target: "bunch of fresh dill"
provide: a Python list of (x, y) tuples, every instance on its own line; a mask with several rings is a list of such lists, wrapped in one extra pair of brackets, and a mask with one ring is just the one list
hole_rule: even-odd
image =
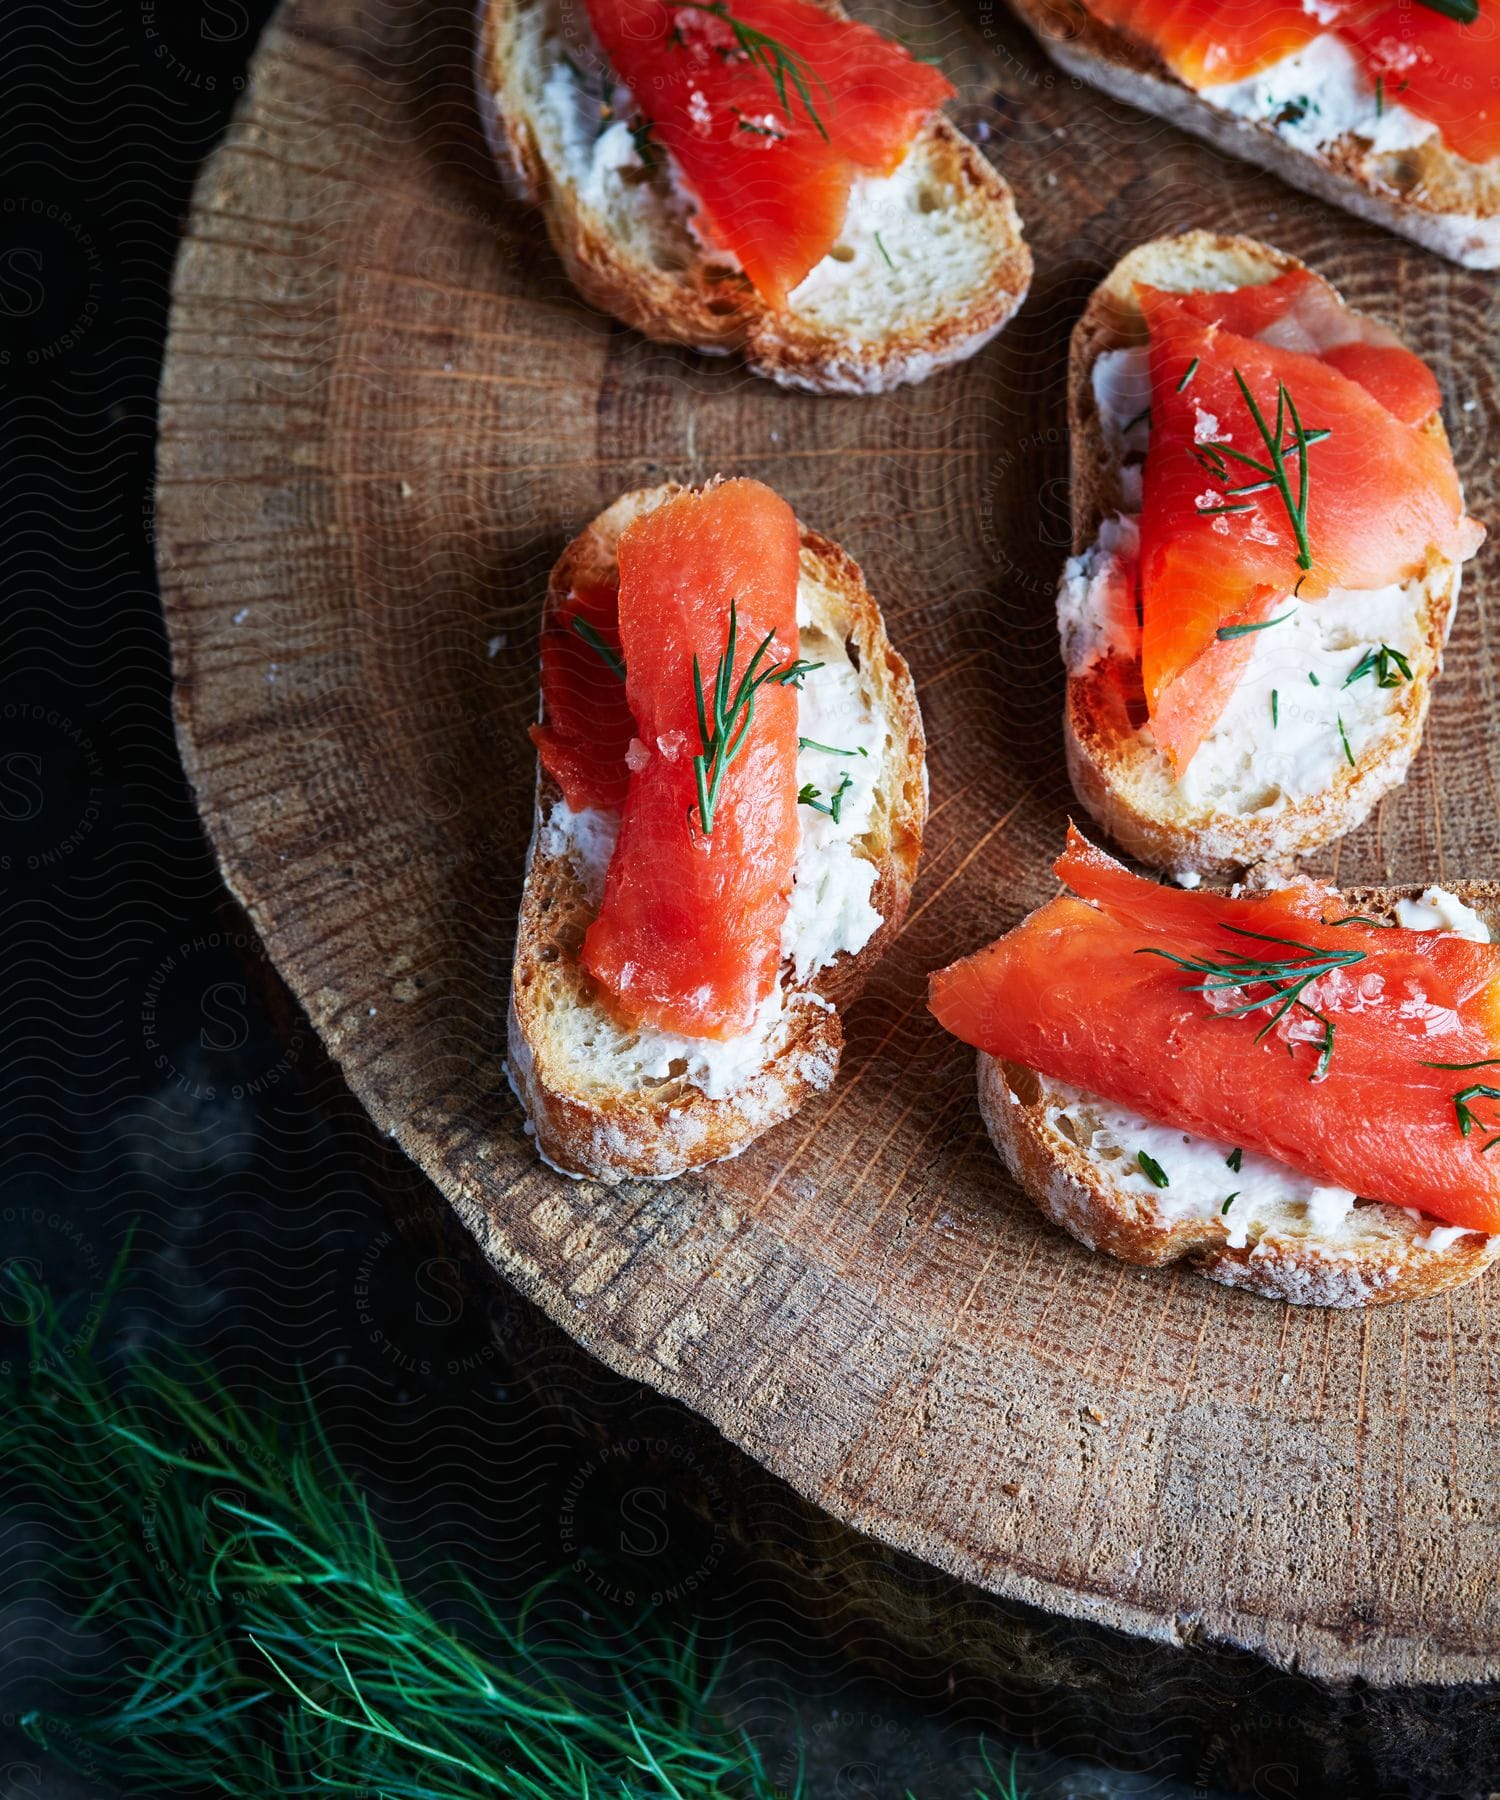
[(364, 1795), (392, 1800), (471, 1800), (489, 1793), (526, 1800), (703, 1800), (777, 1793), (753, 1747), (713, 1709), (714, 1678), (689, 1635), (675, 1643), (654, 1628), (603, 1618), (592, 1595), (589, 1614), (553, 1586), (502, 1612), (455, 1575), (450, 1610), (467, 1624), (454, 1629), (407, 1586), (364, 1498), (338, 1465), (305, 1390), (274, 1408), (247, 1410), (205, 1366), (170, 1369), (148, 1360), (114, 1373), (95, 1358), (95, 1334), (73, 1335), (50, 1294), (28, 1282), (29, 1354), (0, 1385), (0, 1456), (7, 1516), (22, 1512), (65, 1540), (47, 1586), (88, 1596), (83, 1613), (110, 1645), (110, 1671), (88, 1675), (74, 1705), (26, 1716), (27, 1731), (67, 1762), (153, 1796), (189, 1789), (250, 1796)]
[[(6, 1520), (25, 1517), (62, 1542), (48, 1570), (47, 1592), (83, 1596), (77, 1615), (103, 1636), (109, 1667), (74, 1676), (74, 1705), (27, 1714), (24, 1728), (66, 1763), (154, 1797), (189, 1791), (290, 1799), (343, 1794), (398, 1800), (804, 1800), (803, 1774), (791, 1789), (773, 1784), (754, 1746), (714, 1705), (718, 1666), (705, 1666), (691, 1630), (675, 1639), (649, 1621), (628, 1623), (602, 1613), (595, 1595), (544, 1582), (509, 1608), (494, 1607), (459, 1570), (419, 1597), (406, 1582), (366, 1500), (337, 1462), (306, 1386), (247, 1407), (206, 1365), (141, 1359), (117, 1367), (96, 1356), (96, 1343), (120, 1269), (83, 1329), (73, 1329), (52, 1295), (15, 1264), (0, 1273), (27, 1324), (27, 1350), (0, 1376), (0, 1466)], [(1007, 1781), (979, 1748), (994, 1792), (973, 1788), (974, 1800), (1019, 1800), (1013, 1763)]]

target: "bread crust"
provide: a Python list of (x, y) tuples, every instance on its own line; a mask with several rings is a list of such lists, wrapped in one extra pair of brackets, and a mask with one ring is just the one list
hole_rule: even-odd
[[(1067, 679), (1064, 728), (1066, 760), (1074, 791), (1092, 816), (1131, 854), (1156, 867), (1225, 877), (1260, 864), (1269, 870), (1292, 868), (1297, 858), (1358, 827), (1384, 794), (1403, 782), (1420, 742), (1460, 590), (1462, 565), (1434, 557), (1421, 607), (1411, 678), (1394, 697), (1389, 720), (1355, 767), (1338, 767), (1329, 788), (1277, 807), (1241, 814), (1187, 801), (1174, 788), (1164, 800), (1160, 752), (1140, 740), (1129, 712), (1143, 710), (1138, 662), (1108, 654)], [(1071, 446), (1073, 549), (1079, 555), (1095, 541), (1102, 521), (1122, 509), (1120, 478), (1095, 402), (1091, 371), (1102, 353), (1147, 342), (1146, 328), (1133, 292), (1136, 281), (1182, 290), (1198, 285), (1254, 285), (1306, 266), (1298, 258), (1247, 237), (1193, 231), (1142, 245), (1126, 255), (1095, 290), (1071, 337), (1068, 390)], [(1446, 449), (1448, 441), (1440, 416), (1436, 415), (1424, 430)]]
[[(548, 854), (542, 825), (563, 793), (539, 766), (508, 1012), (508, 1073), (542, 1157), (564, 1173), (615, 1183), (628, 1178), (666, 1179), (737, 1153), (833, 1081), (844, 1041), (838, 1010), (850, 1004), (902, 925), (917, 870), (927, 809), (925, 736), (909, 668), (887, 638), (879, 611), (853, 558), (821, 534), (799, 524), (802, 568), (830, 598), (830, 615), (818, 622), (851, 644), (865, 691), (886, 725), (892, 749), (877, 777), (877, 814), (860, 847), (877, 871), (871, 899), (883, 922), (858, 954), (843, 953), (803, 983), (785, 982), (793, 1021), (784, 1046), (733, 1093), (713, 1099), (679, 1076), (635, 1090), (599, 1084), (550, 1022), (559, 1009), (604, 1008), (600, 990), (577, 961), (582, 937), (596, 910), (570, 857)], [(613, 576), (618, 536), (630, 521), (686, 489), (671, 483), (622, 495), (567, 546), (551, 573), (545, 605), (550, 616), (577, 586), (595, 585)]]
[(1099, 22), (1079, 0), (1012, 0), (1013, 6), (1061, 68), (1118, 99), (1166, 119), (1228, 154), (1266, 169), (1295, 187), (1407, 238), (1463, 266), (1476, 269), (1500, 268), (1500, 166), (1468, 163), (1434, 139), (1410, 148), (1376, 154), (1364, 140), (1350, 133), (1320, 152), (1308, 152), (1287, 141), (1269, 124), (1243, 119), (1210, 103), (1174, 74), (1153, 47)]
[(876, 395), (973, 355), (1009, 321), (1028, 291), (1033, 267), (1010, 187), (973, 144), (941, 115), (927, 121), (913, 148), (932, 186), (952, 194), (954, 211), (981, 220), (990, 251), (987, 275), (919, 325), (852, 338), (785, 309), (770, 309), (742, 274), (699, 258), (669, 270), (628, 251), (564, 171), (547, 161), (520, 70), (520, 42), (541, 9), (525, 0), (479, 0), (475, 80), (480, 111), (493, 152), (515, 195), (541, 209), (549, 238), (575, 286), (588, 302), (655, 340), (681, 344), (708, 354), (741, 353), (748, 368), (785, 386), (817, 392)]
[[(978, 1053), (979, 1106), (993, 1143), (1019, 1185), (1044, 1214), (1082, 1244), (1135, 1264), (1158, 1267), (1179, 1261), (1212, 1280), (1294, 1304), (1347, 1308), (1420, 1298), (1474, 1280), (1500, 1255), (1500, 1237), (1474, 1232), (1437, 1247), (1424, 1242), (1437, 1221), (1414, 1217), (1400, 1206), (1373, 1201), (1358, 1202), (1354, 1216), (1362, 1226), (1354, 1242), (1334, 1244), (1307, 1233), (1267, 1233), (1239, 1248), (1229, 1245), (1229, 1224), (1220, 1217), (1166, 1218), (1150, 1196), (1123, 1189), (1050, 1123), (1036, 1076), (1029, 1069)], [(1417, 897), (1419, 888), (1346, 889), (1345, 897), (1357, 911), (1392, 920), (1397, 900)], [(1473, 881), (1454, 884), (1452, 892), (1484, 916), (1494, 934), (1500, 926), (1500, 882)]]

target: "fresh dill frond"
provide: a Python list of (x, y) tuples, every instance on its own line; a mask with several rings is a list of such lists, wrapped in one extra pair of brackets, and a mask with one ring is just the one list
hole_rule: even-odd
[(1142, 1149), (1137, 1154), (1138, 1167), (1158, 1189), (1167, 1188), (1170, 1184), (1169, 1179), (1161, 1164)]
[(1216, 631), (1216, 638), (1222, 641), (1228, 641), (1269, 629), (1291, 617), (1291, 612), (1261, 622), (1221, 627)]
[(595, 628), (576, 614), (571, 621), (571, 628), (623, 682), (626, 678), (626, 667), (620, 655), (609, 646)]
[(739, 50), (771, 79), (781, 108), (789, 120), (793, 117), (788, 87), (790, 83), (812, 123), (826, 142), (830, 135), (811, 97), (814, 83), (831, 99), (831, 92), (826, 81), (816, 74), (801, 56), (777, 39), (734, 17), (727, 0), (671, 0), (677, 10), (694, 10), (715, 17), (730, 27)]
[(716, 1711), (711, 1697), (721, 1664), (705, 1660), (691, 1631), (675, 1639), (648, 1621), (615, 1618), (594, 1591), (561, 1576), (500, 1607), (455, 1568), (419, 1590), (406, 1579), (369, 1504), (337, 1462), (306, 1385), (246, 1404), (206, 1365), (142, 1359), (116, 1371), (95, 1360), (94, 1336), (75, 1333), (49, 1292), (14, 1264), (4, 1275), (8, 1316), (29, 1318), (28, 1344), (0, 1383), (0, 1451), (7, 1518), (30, 1517), (64, 1540), (48, 1574), (48, 1594), (72, 1595), (111, 1648), (101, 1671), (65, 1689), (68, 1710), (34, 1709), (20, 1721), (32, 1739), (97, 1782), (105, 1775), (133, 1794), (211, 1791), (250, 1800), (359, 1796), (398, 1800), (661, 1800), (773, 1800), (782, 1793), (753, 1746)]
[(1320, 1022), (1324, 1028), (1312, 1080), (1321, 1079), (1327, 1072), (1334, 1055), (1335, 1022), (1302, 998), (1308, 987), (1321, 976), (1366, 960), (1365, 950), (1333, 951), (1257, 932), (1221, 921), (1221, 928), (1236, 935), (1297, 952), (1294, 957), (1228, 956), (1218, 961), (1209, 957), (1182, 957), (1156, 947), (1144, 947), (1134, 953), (1160, 957), (1191, 973), (1205, 977), (1201, 983), (1187, 985), (1183, 991), (1208, 995), (1228, 990), (1243, 993), (1263, 987), (1270, 990), (1218, 1010), (1221, 1017), (1238, 1017), (1265, 1010), (1269, 1015), (1253, 1040), (1259, 1044), (1294, 1006)]
[(832, 818), (835, 823), (840, 823), (842, 805), (845, 795), (853, 785), (852, 779), (846, 772), (826, 803), (821, 798), (822, 790), (810, 783), (804, 785), (798, 792), (798, 803), (807, 806)]
[[(1308, 448), (1332, 435), (1326, 428), (1307, 429), (1303, 425), (1294, 400), (1284, 382), (1278, 381), (1277, 409), (1274, 427), (1268, 424), (1241, 371), (1235, 367), (1232, 375), (1261, 437), (1269, 462), (1263, 462), (1234, 447), (1227, 439), (1209, 440), (1199, 450), (1213, 452), (1218, 459), (1228, 458), (1256, 472), (1263, 479), (1228, 489), (1228, 495), (1236, 499), (1274, 488), (1280, 496), (1291, 523), (1297, 547), (1296, 563), (1304, 572), (1312, 568), (1312, 555), (1307, 529), (1307, 508), (1310, 478)], [(1287, 460), (1295, 455), (1299, 466), (1297, 495), (1294, 499)], [(1199, 507), (1200, 515), (1248, 508), (1224, 506)], [(1288, 445), (1283, 442), (1289, 415), (1294, 440)]]
[(1418, 0), (1419, 4), (1426, 6), (1430, 10), (1462, 24), (1472, 24), (1479, 19), (1479, 0)]
[(825, 744), (810, 738), (798, 736), (798, 750), (810, 749), (841, 757), (867, 757), (868, 753), (864, 747), (857, 747), (853, 749), (846, 749)]
[(700, 660), (695, 652), (692, 667), (694, 693), (701, 748), (694, 760), (700, 825), (705, 837), (712, 834), (716, 807), (724, 776), (744, 744), (754, 720), (756, 695), (761, 687), (770, 682), (800, 687), (807, 673), (821, 665), (796, 660), (782, 667), (759, 668), (774, 639), (775, 631), (768, 632), (752, 656), (738, 683), (732, 686), (738, 634), (737, 601), (731, 600), (725, 647), (712, 684), (711, 702), (706, 702)]
[(1379, 688), (1392, 688), (1412, 679), (1411, 664), (1404, 654), (1382, 643), (1378, 648), (1368, 650), (1344, 681), (1343, 686), (1347, 688), (1355, 682), (1374, 672)]

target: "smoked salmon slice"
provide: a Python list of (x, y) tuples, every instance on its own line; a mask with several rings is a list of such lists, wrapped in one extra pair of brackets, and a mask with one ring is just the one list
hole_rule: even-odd
[(626, 757), (635, 727), (621, 674), (617, 586), (611, 584), (573, 591), (545, 623), (541, 643), (541, 676), (545, 722), (529, 728), (543, 766), (559, 785), (570, 808), (619, 810), (625, 800), (629, 773)]
[(650, 126), (650, 137), (672, 154), (715, 242), (735, 256), (759, 294), (776, 307), (835, 244), (843, 225), (852, 178), (857, 173), (887, 174), (898, 165), (924, 120), (955, 91), (946, 78), (871, 28), (834, 15), (807, 0), (716, 0), (691, 6), (660, 0), (588, 0), (590, 19), (608, 57)]
[(1500, 950), (1441, 931), (1413, 931), (1361, 921), (1336, 893), (1309, 883), (1243, 897), (1169, 889), (1135, 876), (1070, 830), (1067, 849), (1054, 868), (1074, 893), (1049, 902), (999, 941), (931, 976), (929, 1007), (946, 1029), (983, 1051), (1131, 1108), (1153, 1121), (1254, 1150), (1367, 1198), (1415, 1207), (1446, 1223), (1487, 1232), (1500, 1229)]
[(1451, 152), (1480, 164), (1500, 153), (1500, 22), (1487, 2), (1472, 21), (1453, 17), (1421, 0), (1317, 0), (1315, 5), (1296, 0), (1084, 0), (1089, 12), (1106, 24), (1153, 46), (1177, 75), (1194, 89), (1235, 83), (1256, 75), (1330, 31), (1344, 41), (1383, 102), (1398, 104), (1436, 127)]
[(1271, 626), (1277, 606), (1293, 595), (1311, 601), (1334, 589), (1377, 589), (1421, 574), (1434, 554), (1460, 560), (1476, 548), (1479, 529), (1465, 518), (1457, 475), (1442, 435), (1422, 428), (1435, 409), (1436, 385), (1422, 363), (1384, 331), (1338, 332), (1310, 281), (1281, 278), (1269, 291), (1176, 295), (1141, 285), (1137, 291), (1150, 334), (1151, 426), (1143, 480), (1140, 575), (1142, 679), (1155, 740), (1180, 774), (1222, 711), (1251, 651), (1250, 633)]
[[(583, 940), (582, 962), (626, 1017), (690, 1036), (724, 1038), (745, 1033), (776, 981), (800, 835), (797, 812), (798, 694), (798, 526), (787, 503), (755, 480), (731, 480), (676, 496), (633, 521), (619, 537), (618, 641), (626, 671), (625, 691), (634, 725), (619, 837), (607, 871), (602, 907)], [(715, 727), (715, 690), (727, 696), (755, 674), (770, 675), (730, 720), (727, 741), (739, 744), (722, 769), (705, 822), (695, 758), (705, 751), (704, 724)], [(701, 672), (706, 717), (700, 720), (693, 659)]]

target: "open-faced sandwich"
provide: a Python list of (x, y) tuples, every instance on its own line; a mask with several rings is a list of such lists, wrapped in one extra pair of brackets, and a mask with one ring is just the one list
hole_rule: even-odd
[(651, 337), (714, 352), (742, 350), (749, 367), (787, 386), (850, 393), (879, 393), (970, 355), (1007, 322), (1025, 295), (1032, 268), (1008, 185), (938, 110), (955, 90), (937, 69), (830, 4), (803, 0), (483, 0), (476, 71), (480, 103), (498, 160), (524, 197), (542, 206), (552, 243), (585, 298)]
[(1405, 774), (1420, 737), (1459, 591), (1462, 564), (1482, 542), (1483, 529), (1466, 516), (1431, 371), (1385, 327), (1342, 303), (1335, 289), (1295, 259), (1250, 239), (1192, 232), (1131, 251), (1095, 292), (1074, 332), (1070, 357), (1074, 556), (1064, 570), (1057, 606), (1067, 681), (1065, 736), (1070, 775), (1081, 802), (1134, 855), (1186, 877), (1285, 861), (1351, 830)]
[(532, 731), (541, 761), (511, 990), (508, 1072), (543, 1157), (563, 1172), (613, 1182), (632, 1176), (664, 1178), (736, 1153), (833, 1081), (843, 1040), (839, 1015), (901, 924), (915, 874), (926, 813), (924, 735), (908, 668), (890, 644), (857, 565), (758, 481), (723, 480), (694, 491), (669, 485), (622, 496), (566, 548), (551, 577), (542, 628), (542, 722)]
[(1013, 0), (1060, 66), (1116, 97), (1167, 118), (1231, 154), (1268, 168), (1295, 185), (1474, 269), (1500, 267), (1500, 34), (1489, 0), (1127, 0)]
[(1137, 877), (1073, 833), (1055, 871), (1073, 892), (1050, 901), (993, 944), (932, 976), (930, 1008), (948, 1030), (979, 1049), (980, 1109), (997, 1148), (1035, 1204), (1082, 1243), (1137, 1264), (1183, 1259), (1213, 1279), (1297, 1303), (1345, 1307), (1413, 1297), (1471, 1280), (1500, 1253), (1500, 1100), (1500, 957), (1485, 920), (1500, 917), (1500, 886), (1462, 883), (1457, 890), (1339, 892), (1301, 878), (1278, 890), (1186, 893)]

